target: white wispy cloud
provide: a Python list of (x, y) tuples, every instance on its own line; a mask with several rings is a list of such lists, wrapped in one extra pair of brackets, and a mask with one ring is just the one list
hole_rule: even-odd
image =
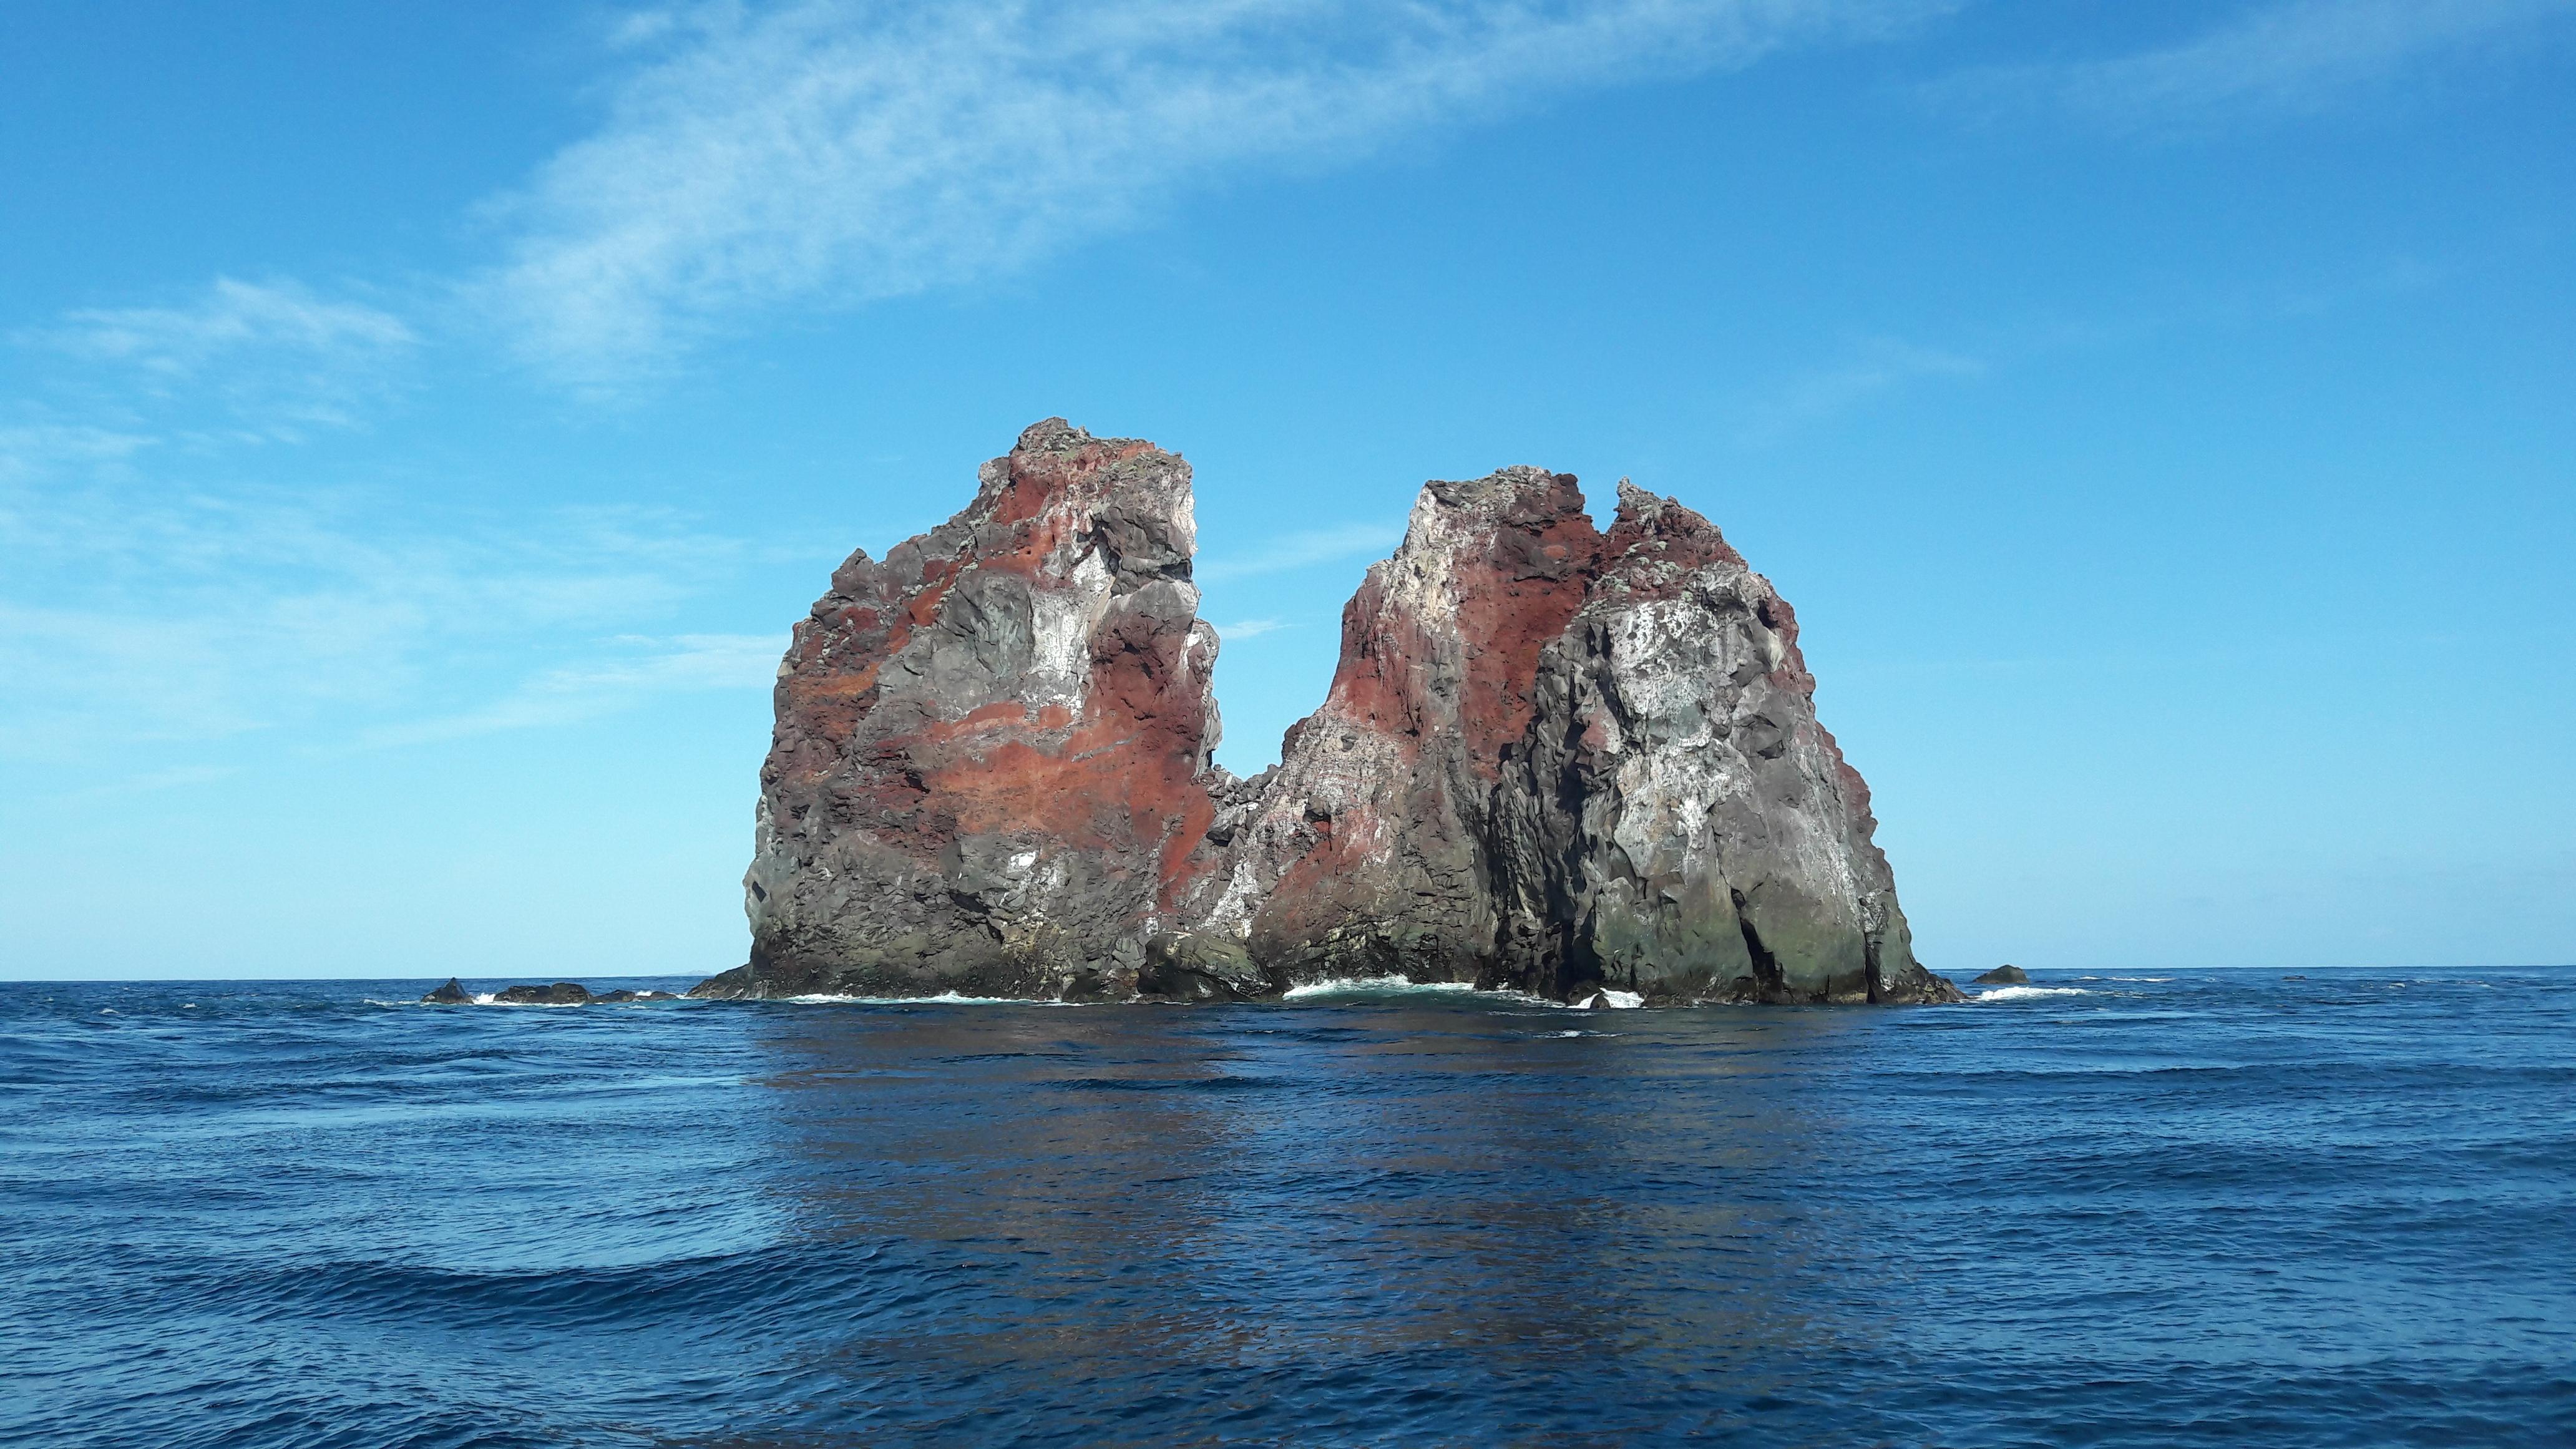
[(1130, 0), (1106, 4), (965, 0), (929, 7), (804, 0), (784, 5), (681, 5), (630, 17), (619, 38), (644, 60), (608, 88), (605, 125), (555, 156), (488, 214), (511, 239), (506, 259), (468, 287), (489, 315), (507, 319), (525, 353), (574, 381), (609, 386), (702, 336), (793, 305), (837, 307), (990, 275), (1160, 211), (1179, 189), (1247, 167), (1330, 165), (1432, 125), (1505, 113), (1566, 89), (1742, 65), (1783, 46), (1877, 36), (1954, 6), (1955, 0)]
[(295, 281), (252, 283), (219, 276), (201, 292), (179, 305), (75, 309), (48, 326), (18, 331), (9, 340), (65, 359), (82, 369), (81, 375), (56, 379), (74, 392), (117, 402), (127, 412), (211, 404), (227, 416), (234, 435), (251, 441), (290, 440), (303, 428), (352, 426), (366, 405), (385, 395), (395, 366), (423, 340), (413, 326), (390, 311), (348, 299), (326, 297)]
[[(53, 474), (61, 469), (121, 461), (154, 444), (155, 439), (148, 435), (87, 424), (41, 423), (0, 428), (0, 484), (26, 481)], [(0, 495), (0, 508), (8, 507), (8, 498)]]
[(73, 764), (149, 758), (167, 769), (207, 763), (170, 757), (256, 732), (284, 730), (317, 747), (444, 716), (433, 702), (488, 689), (506, 695), (511, 676), (539, 670), (529, 698), (590, 696), (601, 710), (655, 691), (742, 677), (727, 636), (686, 635), (645, 646), (622, 640), (642, 621), (669, 617), (740, 569), (747, 546), (668, 513), (628, 509), (553, 510), (507, 519), (460, 516), (376, 495), (198, 490), (161, 475), (131, 479), (56, 463), (35, 480), (0, 483), (0, 673), (0, 761)]
[(405, 347), (418, 340), (410, 326), (388, 312), (353, 302), (324, 299), (298, 283), (254, 284), (219, 276), (200, 298), (185, 306), (74, 310), (44, 338), (69, 353), (130, 364), (168, 377), (195, 374), (208, 364), (250, 350), (273, 350), (332, 359)]
[(2197, 129), (2243, 112), (2317, 112), (2433, 64), (2519, 46), (2539, 27), (2576, 15), (2576, 0), (2272, 0), (2177, 44), (2109, 59), (1981, 70), (1945, 80), (1934, 92), (1945, 101), (1991, 111), (2042, 105), (2070, 110), (2116, 128), (2139, 130)]
[(1321, 530), (1299, 531), (1278, 536), (1258, 553), (1222, 555), (1199, 561), (1193, 573), (1201, 582), (1216, 582), (1288, 571), (1363, 555), (1381, 555), (1391, 551), (1404, 537), (1404, 526), (1399, 523), (1352, 522)]

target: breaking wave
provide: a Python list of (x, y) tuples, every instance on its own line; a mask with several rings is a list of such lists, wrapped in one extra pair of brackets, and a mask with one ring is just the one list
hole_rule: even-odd
[(1996, 988), (1972, 995), (1971, 1000), (1977, 1002), (1993, 1002), (2095, 994), (2082, 988), (2015, 985)]

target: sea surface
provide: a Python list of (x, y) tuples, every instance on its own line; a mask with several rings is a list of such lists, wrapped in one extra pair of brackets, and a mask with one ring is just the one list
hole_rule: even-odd
[(1358, 988), (1239, 1008), (828, 1002), (433, 1008), (408, 1003), (433, 982), (0, 984), (0, 1444), (57, 1446), (1566, 1445), (2567, 1445), (2576, 1442), (2576, 970), (2051, 973), (1956, 1008), (1576, 1011), (1499, 995)]

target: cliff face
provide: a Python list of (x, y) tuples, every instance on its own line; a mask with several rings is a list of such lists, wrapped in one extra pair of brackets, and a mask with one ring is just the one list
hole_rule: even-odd
[(1537, 656), (1578, 607), (1600, 540), (1571, 477), (1516, 467), (1474, 481), (1428, 483), (1417, 499), (1405, 540), (1392, 557), (1374, 566), (1344, 612), (1341, 662), (1323, 707), (1289, 730), (1278, 765), (1228, 842), (1228, 865), (1198, 924), (1206, 932), (1239, 936), (1270, 983), (1398, 973), (1419, 980), (1477, 981), (1492, 975), (1497, 938), (1489, 858), (1490, 808), (1505, 746), (1528, 728)]
[(1221, 776), (1209, 764), (1220, 726), (1208, 679), (1218, 646), (1190, 579), (1195, 536), (1188, 464), (1142, 440), (1099, 439), (1052, 419), (1028, 428), (1009, 455), (984, 466), (976, 499), (947, 523), (893, 548), (881, 563), (854, 553), (795, 631), (776, 684), (776, 729), (762, 776), (754, 859), (745, 880), (753, 959), (700, 989), (710, 995), (872, 994), (1088, 995), (1130, 989), (1146, 945), (1213, 861), (1206, 837)]
[(1215, 769), (1214, 632), (1197, 618), (1188, 465), (1144, 442), (1098, 439), (1051, 419), (986, 468), (973, 505), (877, 563), (855, 554), (798, 629), (781, 671), (748, 890), (753, 961), (703, 985), (698, 994), (1257, 997), (1320, 978), (1385, 975), (1516, 987), (1570, 1000), (1607, 985), (1659, 1001), (1947, 1001), (1958, 993), (1916, 964), (1861, 781), (1815, 718), (1793, 613), (1704, 518), (1624, 484), (1613, 530), (1598, 534), (1571, 477), (1525, 467), (1422, 489), (1403, 545), (1375, 567), (1344, 612), (1342, 657), (1324, 706), (1289, 730), (1280, 765), (1246, 782)]
[(1698, 513), (1622, 483), (1616, 519), (1583, 605), (1538, 661), (1532, 720), (1496, 794), (1496, 853), (1505, 976), (1531, 989), (1564, 997), (1598, 983), (1664, 1001), (1864, 1002), (1950, 999), (1956, 994), (1917, 964), (1886, 860), (1874, 843), (1867, 788), (1818, 721), (1792, 609)]

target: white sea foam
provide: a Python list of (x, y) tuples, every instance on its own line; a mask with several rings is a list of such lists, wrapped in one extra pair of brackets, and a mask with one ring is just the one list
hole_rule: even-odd
[(2081, 988), (2016, 985), (2000, 987), (1976, 994), (1971, 1000), (1978, 1002), (1992, 1002), (2094, 994)]
[(1346, 994), (1429, 993), (1474, 992), (1474, 983), (1456, 982), (1417, 983), (1400, 976), (1389, 975), (1370, 978), (1337, 978), (1294, 987), (1284, 993), (1283, 1000), (1298, 1000)]
[(1642, 994), (1608, 989), (1604, 988), (1599, 994), (1606, 999), (1609, 1007), (1615, 1009), (1639, 1009), (1643, 1007), (1644, 1001)]
[(1012, 998), (970, 997), (951, 991), (929, 996), (889, 997), (818, 993), (800, 995), (779, 999), (790, 1003), (803, 1004), (917, 1005), (928, 1004), (951, 1005), (1057, 1005), (1070, 1004), (1039, 998)]

